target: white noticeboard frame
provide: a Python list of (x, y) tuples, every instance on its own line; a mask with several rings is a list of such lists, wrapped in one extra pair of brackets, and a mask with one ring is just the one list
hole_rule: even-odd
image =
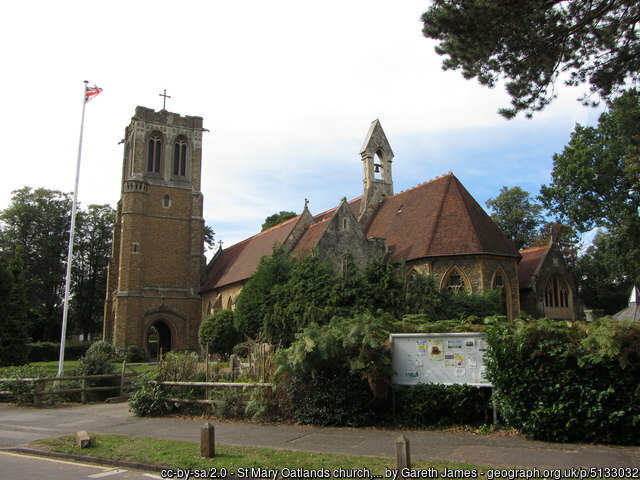
[(434, 383), (446, 385), (463, 384), (479, 387), (492, 387), (491, 383), (487, 380), (485, 375), (484, 354), (488, 348), (484, 334), (477, 332), (464, 333), (397, 334), (390, 335), (393, 374), (392, 383), (402, 385), (415, 385), (421, 383)]

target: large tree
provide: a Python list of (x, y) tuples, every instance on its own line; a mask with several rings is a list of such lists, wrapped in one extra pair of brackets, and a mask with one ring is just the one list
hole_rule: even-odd
[(78, 211), (72, 274), (72, 281), (73, 295), (70, 306), (70, 330), (76, 333), (96, 333), (100, 331), (102, 323), (106, 285), (107, 267), (111, 250), (111, 239), (115, 213), (109, 205), (89, 205), (86, 210)]
[(6, 260), (13, 255), (16, 246), (21, 246), (25, 275), (29, 280), (28, 299), (32, 315), (31, 328), (31, 335), (34, 340), (55, 340), (59, 337), (62, 300), (64, 289), (64, 278), (70, 221), (71, 199), (68, 193), (40, 188), (34, 190), (28, 186), (13, 192), (11, 205), (0, 213), (0, 251)]
[(638, 34), (640, 7), (636, 0), (434, 0), (430, 8), (422, 15), (424, 36), (439, 41), (435, 49), (439, 55), (444, 55), (443, 69), (461, 70), (465, 79), (477, 78), (482, 85), (493, 87), (502, 79), (506, 79), (506, 89), (511, 97), (511, 108), (503, 108), (499, 112), (509, 119), (523, 111), (529, 116), (549, 104), (556, 96), (555, 84), (563, 73), (567, 73), (565, 83), (571, 85), (590, 84), (590, 93), (581, 98), (586, 103), (593, 103), (593, 94), (607, 98), (617, 94), (629, 84), (640, 82), (640, 38)]
[(597, 227), (603, 227), (609, 229), (626, 228), (631, 224), (638, 222), (638, 209), (640, 205), (640, 94), (635, 90), (631, 90), (612, 102), (608, 111), (602, 114), (596, 127), (584, 126), (577, 124), (568, 144), (561, 153), (553, 156), (552, 184), (541, 186), (541, 198), (544, 206), (580, 231), (585, 232)]
[(601, 115), (597, 126), (591, 127), (577, 125), (568, 144), (560, 154), (555, 154), (551, 185), (541, 187), (541, 198), (545, 206), (578, 231), (584, 233), (598, 226), (604, 230), (576, 264), (581, 291), (588, 304), (593, 307), (603, 306), (610, 312), (624, 305), (623, 297), (640, 274), (640, 218), (638, 214), (640, 205), (640, 94), (635, 90), (631, 90), (612, 102), (608, 111)]
[[(0, 213), (0, 256), (7, 264), (15, 255), (19, 255), (25, 278), (29, 281), (25, 293), (29, 319), (30, 335), (33, 340), (46, 340), (55, 341), (59, 339), (61, 323), (71, 211), (71, 201), (70, 194), (48, 189), (25, 187), (13, 192), (12, 203)], [(106, 276), (106, 265), (110, 254), (111, 234), (114, 212), (108, 205), (92, 205), (78, 211), (72, 274), (72, 297), (70, 305), (70, 330), (87, 333), (98, 331), (103, 308)]]
[(261, 227), (261, 231), (267, 230), (267, 229), (279, 224), (296, 216), (297, 214), (292, 211), (281, 211), (278, 213), (276, 213), (267, 217)]
[(500, 194), (495, 198), (487, 199), (486, 204), (491, 212), (491, 217), (502, 231), (515, 245), (518, 250), (533, 245), (537, 236), (537, 231), (542, 223), (542, 206), (533, 199), (529, 193), (518, 186), (512, 187), (503, 186), (500, 190)]

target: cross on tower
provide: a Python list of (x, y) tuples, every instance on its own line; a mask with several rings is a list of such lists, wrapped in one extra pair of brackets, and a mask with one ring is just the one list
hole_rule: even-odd
[(167, 98), (171, 98), (171, 96), (168, 96), (166, 93), (166, 89), (163, 90), (165, 91), (161, 94), (158, 95), (164, 97), (163, 100), (163, 110), (166, 110), (166, 100)]

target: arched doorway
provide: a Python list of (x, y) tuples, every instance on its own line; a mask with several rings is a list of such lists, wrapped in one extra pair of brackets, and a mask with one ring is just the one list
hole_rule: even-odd
[(149, 327), (146, 343), (147, 349), (151, 358), (157, 358), (161, 353), (163, 354), (171, 350), (172, 339), (171, 338), (171, 331), (168, 325), (163, 320), (158, 320)]

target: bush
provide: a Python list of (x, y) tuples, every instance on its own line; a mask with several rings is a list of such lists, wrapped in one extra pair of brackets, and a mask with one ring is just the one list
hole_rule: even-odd
[(489, 422), (491, 409), (491, 393), (490, 388), (478, 388), (465, 385), (420, 384), (409, 386), (395, 386), (397, 416), (403, 425), (415, 427), (484, 424)]
[[(100, 375), (114, 375), (116, 372), (113, 363), (115, 359), (115, 350), (109, 343), (102, 341), (98, 341), (90, 346), (83, 357), (81, 357), (75, 370), (75, 374), (83, 376)], [(88, 381), (87, 385), (91, 387), (99, 387), (116, 386), (119, 381), (115, 378), (110, 378), (96, 379)], [(114, 395), (116, 388), (112, 390), (107, 390), (87, 393), (88, 400), (101, 400)]]
[(138, 376), (134, 382), (131, 394), (129, 400), (129, 409), (134, 415), (142, 417), (149, 416), (159, 416), (170, 412), (172, 408), (172, 404), (168, 400), (168, 396), (165, 389), (159, 385), (154, 385), (150, 382), (160, 380), (160, 374), (156, 371), (151, 371)]
[(85, 356), (91, 356), (95, 355), (99, 353), (104, 355), (112, 360), (116, 360), (117, 353), (116, 348), (109, 343), (105, 341), (101, 340), (102, 341), (97, 341), (90, 345), (85, 354)]
[(128, 345), (117, 349), (116, 359), (119, 361), (123, 361), (129, 363), (142, 362), (147, 360), (146, 354), (144, 350), (137, 346), (132, 345)]
[(639, 444), (640, 413), (640, 326), (604, 318), (592, 323), (566, 323), (545, 319), (529, 322), (518, 322), (513, 325), (496, 325), (487, 330), (490, 349), (485, 357), (488, 377), (495, 386), (494, 394), (499, 411), (509, 425), (518, 428), (529, 438), (564, 442), (590, 442), (620, 444)]
[[(34, 386), (33, 382), (26, 382), (21, 379), (40, 378), (50, 376), (43, 368), (26, 365), (12, 368), (4, 375), (12, 381), (4, 382), (0, 385), (3, 390), (10, 391), (15, 397), (17, 403), (22, 404), (32, 404), (34, 396)], [(49, 395), (42, 397), (43, 402), (51, 399)]]
[(309, 377), (294, 376), (286, 386), (293, 418), (300, 424), (310, 424), (322, 426), (336, 426), (359, 427), (372, 425), (380, 419), (379, 412), (384, 411), (385, 407), (384, 403), (375, 399), (366, 381), (345, 369), (337, 371), (313, 371)]
[(242, 340), (242, 336), (236, 329), (234, 325), (234, 313), (230, 310), (222, 310), (206, 317), (201, 324), (199, 331), (199, 342), (203, 349), (208, 348), (209, 353), (216, 353), (227, 357), (233, 351), (233, 347)]
[[(28, 361), (32, 363), (39, 362), (45, 362), (58, 361), (59, 359), (60, 344), (53, 342), (38, 342), (28, 344), (27, 348), (29, 348)], [(88, 342), (78, 344), (68, 345), (65, 346), (65, 360), (78, 360), (84, 355), (91, 344)]]

